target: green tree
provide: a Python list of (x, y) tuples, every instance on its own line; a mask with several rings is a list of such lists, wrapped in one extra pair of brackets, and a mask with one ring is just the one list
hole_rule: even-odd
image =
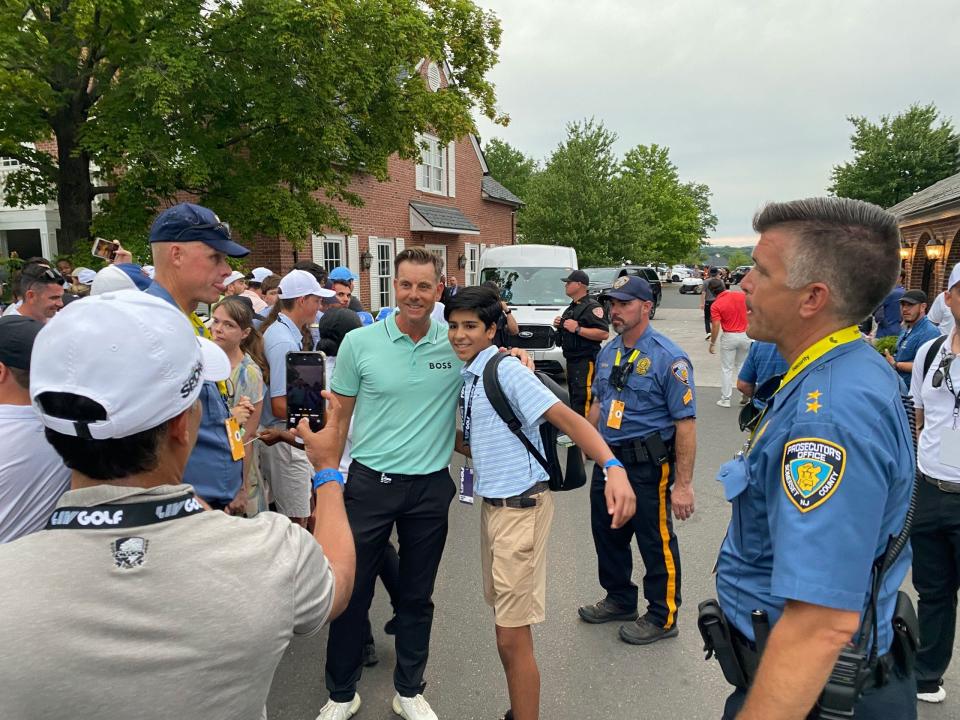
[(538, 169), (536, 161), (508, 143), (498, 138), (494, 138), (484, 146), (483, 152), (491, 175), (504, 186), (523, 200), (526, 200), (527, 189), (531, 179)]
[(745, 265), (752, 265), (753, 261), (750, 255), (741, 250), (737, 250), (728, 255), (728, 265), (732, 271), (737, 267)]
[(630, 256), (625, 252), (630, 246), (625, 235), (627, 218), (614, 181), (620, 166), (612, 149), (617, 136), (601, 123), (590, 120), (568, 124), (566, 140), (551, 154), (542, 171), (534, 175), (529, 182), (522, 225), (523, 242), (575, 247), (578, 254), (579, 264), (583, 267), (616, 263)]
[(698, 210), (700, 227), (699, 230), (702, 244), (706, 244), (706, 239), (712, 232), (716, 230), (718, 219), (711, 207), (711, 198), (712, 194), (708, 185), (701, 183), (689, 182), (682, 185), (681, 188), (689, 194)]
[(904, 112), (892, 118), (884, 114), (876, 125), (861, 115), (847, 117), (855, 129), (850, 142), (855, 155), (853, 161), (834, 166), (831, 177), (833, 182), (828, 189), (834, 195), (865, 200), (884, 207), (890, 207), (938, 181), (955, 174), (960, 168), (960, 141), (950, 120), (942, 118), (934, 103), (924, 106), (914, 104)]
[(627, 152), (622, 163), (621, 172), (615, 183), (618, 188), (617, 195), (623, 199), (628, 216), (628, 232), (625, 239), (629, 246), (629, 256), (640, 259), (653, 258), (661, 262), (674, 263), (699, 250), (706, 223), (717, 222), (709, 207), (709, 189), (704, 185), (680, 184), (677, 168), (670, 160), (668, 148), (654, 144), (649, 146), (638, 145)]
[[(417, 156), (416, 134), (429, 128), (445, 142), (473, 130), (472, 110), (499, 121), (488, 73), (496, 61), (501, 32), (498, 19), (469, 0), (59, 0), (52, 2), (7, 0), (0, 4), (0, 155), (18, 159), (25, 166), (5, 183), (5, 203), (15, 205), (57, 199), (61, 216), (61, 242), (67, 251), (92, 231), (124, 241), (140, 240), (158, 206), (182, 191), (194, 194), (250, 239), (259, 233), (283, 235), (299, 246), (312, 230), (345, 225), (328, 201), (360, 202), (347, 188), (358, 171), (386, 178), (389, 155)], [(433, 94), (414, 69), (425, 56), (452, 67), (451, 85)], [(24, 145), (51, 138), (57, 141), (56, 157)], [(99, 211), (94, 217), (91, 205), (98, 199)]]

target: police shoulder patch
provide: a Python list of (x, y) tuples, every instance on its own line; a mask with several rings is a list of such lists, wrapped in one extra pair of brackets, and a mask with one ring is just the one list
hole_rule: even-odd
[(685, 384), (689, 384), (689, 363), (685, 360), (676, 360), (671, 366), (671, 373), (678, 381)]
[(809, 512), (824, 503), (835, 492), (841, 481), (845, 470), (846, 450), (841, 446), (821, 438), (798, 438), (785, 443), (782, 464), (782, 486), (788, 498), (801, 513)]
[(593, 315), (599, 319), (602, 319), (604, 316), (604, 309), (600, 306), (596, 306), (592, 311)]

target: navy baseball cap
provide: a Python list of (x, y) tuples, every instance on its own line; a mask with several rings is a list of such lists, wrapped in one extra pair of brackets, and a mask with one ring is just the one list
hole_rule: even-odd
[(600, 296), (600, 300), (612, 299), (627, 302), (637, 299), (644, 301), (654, 301), (653, 293), (650, 285), (647, 280), (634, 276), (626, 276), (618, 278), (614, 283), (612, 290)]
[(221, 221), (213, 211), (205, 207), (189, 203), (181, 203), (168, 208), (160, 213), (152, 225), (149, 237), (150, 242), (198, 241), (203, 242), (212, 248), (231, 257), (242, 257), (248, 255), (250, 250), (232, 241), (229, 226)]
[(31, 354), (35, 338), (42, 328), (42, 324), (28, 317), (11, 315), (0, 319), (0, 362), (9, 367), (29, 371)]

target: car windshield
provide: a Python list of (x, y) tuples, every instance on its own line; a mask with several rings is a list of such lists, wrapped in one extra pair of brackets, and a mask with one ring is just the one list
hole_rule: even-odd
[(594, 285), (598, 284), (605, 285), (613, 284), (612, 283), (623, 269), (618, 267), (610, 268), (587, 268), (585, 271), (590, 279), (590, 283)]
[(523, 267), (513, 268), (502, 267), (498, 268), (484, 268), (481, 273), (481, 282), (493, 281), (499, 286), (501, 298), (512, 305), (566, 305), (571, 301), (564, 292), (565, 286), (563, 281), (571, 271), (571, 268), (539, 267)]

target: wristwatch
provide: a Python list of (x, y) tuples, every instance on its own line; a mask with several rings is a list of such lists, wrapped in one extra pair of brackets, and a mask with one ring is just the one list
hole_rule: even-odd
[(345, 483), (343, 475), (336, 469), (330, 468), (326, 468), (315, 473), (312, 479), (312, 485), (314, 492), (321, 486), (329, 482), (338, 482), (342, 488)]
[(504, 315), (508, 315), (512, 314), (512, 309), (508, 309), (510, 308), (507, 309), (503, 311)]

